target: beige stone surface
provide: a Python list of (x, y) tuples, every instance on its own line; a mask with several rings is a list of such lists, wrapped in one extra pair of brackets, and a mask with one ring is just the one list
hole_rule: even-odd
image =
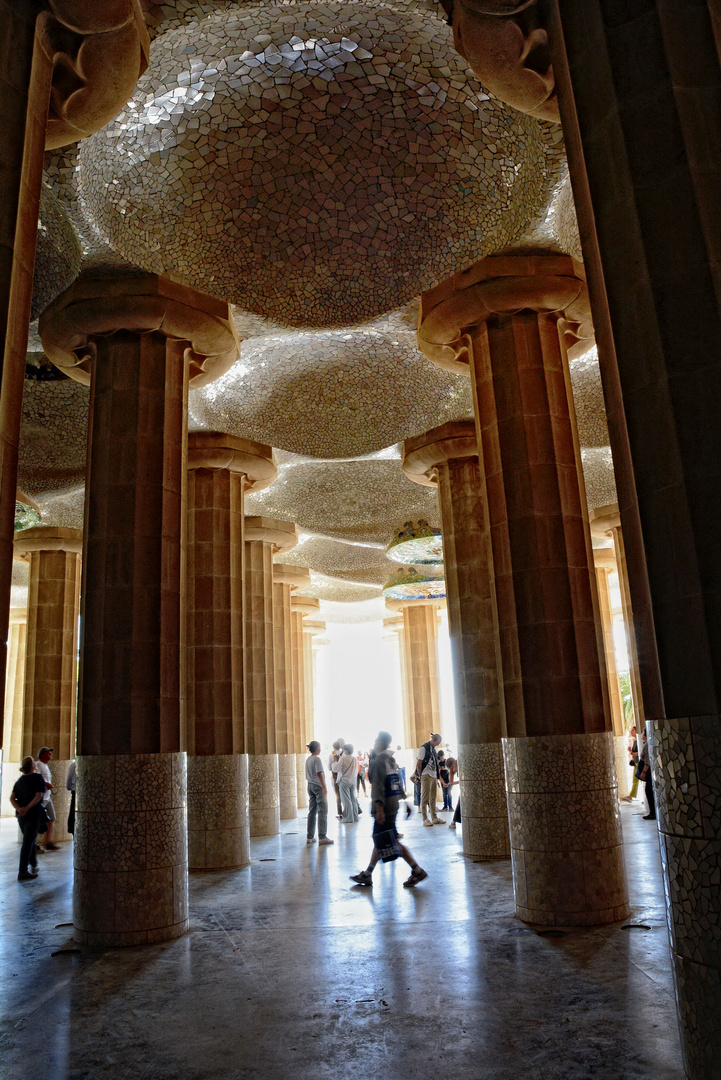
[(188, 757), (188, 801), (187, 806), (188, 828), (188, 869), (193, 870), (211, 870), (234, 869), (249, 865), (250, 858), (248, 755), (238, 753), (228, 755), (219, 754)]
[(248, 756), (249, 768), (249, 816), (251, 837), (275, 836), (280, 830), (280, 795), (278, 754), (253, 754)]

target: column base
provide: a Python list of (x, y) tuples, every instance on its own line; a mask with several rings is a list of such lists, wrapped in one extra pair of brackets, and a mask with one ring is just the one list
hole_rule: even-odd
[(620, 799), (630, 795), (634, 773), (629, 764), (628, 741), (628, 736), (614, 736), (614, 746), (616, 770), (618, 785), (618, 795)]
[(721, 717), (712, 715), (647, 722), (656, 804), (678, 1014), (686, 1074), (689, 1080), (718, 1080), (721, 1057), (721, 893), (719, 886), (721, 863)]
[(80, 944), (99, 947), (132, 946), (173, 940), (187, 933), (188, 920), (186, 780), (186, 753), (105, 756), (80, 756), (77, 760), (77, 801), (74, 855), (74, 937)]
[(308, 805), (307, 784), (305, 776), (305, 768), (306, 754), (296, 754), (297, 800), (297, 805), (298, 809), (307, 809)]
[(297, 814), (298, 797), (297, 792), (296, 754), (278, 754), (279, 774), (279, 785), (280, 819), (285, 820), (294, 819)]
[(630, 913), (625, 875), (613, 736), (609, 733), (508, 738), (503, 741), (516, 915), (524, 921), (545, 926), (603, 925), (624, 919)]
[(462, 823), (463, 854), (474, 861), (487, 861), (511, 858), (502, 746), (499, 742), (483, 744), (460, 744), (458, 748)]
[(56, 821), (53, 828), (53, 842), (58, 843), (73, 840), (73, 834), (69, 833), (67, 829), (71, 798), (71, 792), (66, 789), (66, 779), (71, 760), (52, 760), (49, 764), (53, 787), (52, 800), (56, 816)]
[(250, 837), (256, 837), (277, 835), (280, 830), (280, 811), (278, 754), (271, 755), (249, 755), (249, 805)]
[(187, 760), (188, 782), (188, 865), (190, 870), (223, 870), (240, 868), (249, 865), (250, 858), (248, 756), (244, 754), (189, 756)]

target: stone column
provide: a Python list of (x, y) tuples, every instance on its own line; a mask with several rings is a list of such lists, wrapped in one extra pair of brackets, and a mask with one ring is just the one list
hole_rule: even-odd
[(402, 716), (403, 732), (402, 743), (404, 751), (410, 751), (413, 740), (410, 729), (410, 716), (404, 641), (404, 620), (402, 615), (394, 615), (383, 620), (383, 626), (390, 632), (384, 635), (383, 641), (392, 642), (398, 654), (402, 709)]
[(50, 765), (53, 787), (53, 803), (57, 818), (52, 840), (59, 842), (73, 839), (66, 829), (71, 795), (64, 786), (68, 768), (75, 755), (77, 679), (77, 644), (80, 603), (80, 583), (82, 532), (75, 529), (38, 526), (21, 532), (15, 542), (17, 551), (29, 557), (29, 576), (23, 722), (22, 754), (36, 757), (40, 746), (53, 747), (54, 755)]
[(51, 360), (82, 381), (91, 380), (88, 464), (83, 566), (74, 911), (75, 939), (92, 946), (133, 945), (171, 940), (187, 930), (187, 835), (185, 725), (185, 564), (186, 413), (189, 376), (201, 384), (225, 372), (238, 356), (238, 341), (227, 305), (153, 275), (106, 280), (79, 279), (40, 318), (43, 347)]
[(245, 743), (249, 757), (250, 813), (250, 836), (274, 836), (280, 831), (280, 789), (276, 723), (276, 682), (274, 655), (273, 556), (290, 550), (297, 544), (297, 529), (292, 523), (260, 517), (248, 517), (245, 523)]
[[(106, 124), (130, 97), (136, 81), (147, 65), (148, 40), (138, 0), (103, 0), (85, 5), (49, 1), (30, 3), (0, 3), (0, 39), (10, 46), (3, 52), (2, 75), (3, 122), (0, 126), (0, 160), (2, 164), (3, 212), (0, 218), (0, 675), (4, 674), (11, 583), (15, 503), (23, 389), (33, 287), (33, 279), (44, 152), (82, 139)], [(63, 61), (54, 65), (59, 53)]]
[[(305, 657), (307, 674), (306, 679), (310, 689), (307, 695), (307, 726), (308, 742), (316, 738), (317, 665), (318, 649), (329, 642), (321, 636), (326, 632), (326, 623), (306, 617), (303, 624)], [(315, 604), (319, 607), (320, 602), (316, 600)]]
[(273, 573), (276, 691), (276, 728), (278, 735), (281, 820), (295, 818), (298, 809), (307, 807), (307, 786), (305, 778), (305, 762), (307, 753), (302, 742), (302, 725), (297, 682), (298, 676), (294, 662), (294, 636), (291, 598), (294, 590), (310, 585), (310, 574), (307, 569), (281, 563), (274, 563)]
[(460, 787), (462, 803), (464, 855), (479, 861), (510, 857), (507, 807), (501, 739), (506, 731), (499, 687), (497, 637), (491, 578), (488, 528), (479, 465), (475, 424), (473, 420), (448, 423), (403, 443), (403, 468), (407, 477), (417, 483), (438, 486), (442, 531), (448, 617), (451, 643), (457, 723)]
[(616, 661), (613, 627), (613, 616), (609, 580), (611, 573), (616, 572), (616, 560), (613, 551), (609, 549), (593, 549), (602, 627), (607, 675), (618, 784), (619, 798), (623, 798), (629, 794), (631, 789), (631, 772), (629, 765), (628, 744), (621, 691)]
[(243, 607), (244, 579), (244, 493), (266, 488), (277, 476), (272, 447), (218, 433), (194, 432), (188, 438), (187, 683), (188, 777), (188, 860), (190, 869), (228, 869), (248, 865), (250, 857), (248, 758), (244, 750), (244, 630)]
[(5, 683), (2, 779), (2, 816), (14, 816), (14, 811), (8, 798), (19, 775), (19, 764), (22, 758), (23, 712), (24, 680), (26, 647), (27, 611), (23, 608), (11, 608), (9, 614), (8, 658)]
[(591, 337), (588, 303), (581, 268), (566, 256), (512, 256), (485, 259), (422, 296), (419, 344), (435, 362), (460, 370), (470, 365), (485, 498), (488, 509), (501, 653), (502, 690), (508, 735), (504, 747), (516, 910), (521, 919), (545, 925), (592, 925), (619, 920), (628, 914), (613, 741), (607, 709), (608, 696), (592, 553), (566, 353), (567, 342)]
[(440, 731), (440, 704), (438, 678), (437, 642), (438, 632), (438, 610), (441, 600), (386, 600), (386, 610), (403, 613), (403, 642), (409, 715), (409, 733), (412, 741), (410, 749), (416, 750), (423, 742), (428, 740), (430, 733)]

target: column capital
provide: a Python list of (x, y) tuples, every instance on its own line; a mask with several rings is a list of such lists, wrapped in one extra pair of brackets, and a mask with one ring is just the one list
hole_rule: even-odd
[(239, 357), (240, 344), (228, 304), (154, 274), (138, 275), (133, 277), (105, 278), (82, 275), (46, 309), (40, 319), (39, 328), (44, 350), (53, 363), (77, 381), (89, 384), (91, 368), (96, 352), (94, 338), (124, 331), (140, 334), (159, 332), (168, 339), (185, 343), (184, 354), (189, 363), (190, 385), (195, 388), (208, 384), (226, 372)]
[(604, 548), (600, 549), (593, 549), (594, 564), (596, 568), (606, 570), (612, 572), (617, 570), (617, 563), (615, 551), (609, 548)]
[(82, 531), (77, 529), (61, 527), (44, 526), (40, 525), (20, 532), (14, 539), (14, 547), (17, 552), (24, 554), (35, 552), (63, 551), (71, 553), (82, 553)]
[(275, 554), (283, 554), (295, 547), (298, 541), (297, 528), (294, 523), (258, 516), (245, 517), (245, 529), (244, 533), (245, 541), (259, 541), (273, 546)]
[(408, 598), (406, 599), (386, 599), (385, 604), (386, 610), (392, 613), (402, 612), (406, 609), (425, 606), (429, 607), (433, 607), (439, 610), (443, 609), (446, 604), (446, 600), (442, 598)]
[(97, 131), (115, 117), (132, 95), (137, 81), (148, 66), (149, 40), (139, 0), (93, 0), (92, 4), (80, 0), (46, 0), (46, 11), (41, 12), (38, 22), (38, 36), (41, 48), (52, 62), (61, 57), (63, 62), (54, 66), (45, 144), (46, 149), (54, 149), (77, 141)]
[(306, 617), (303, 623), (303, 631), (313, 637), (326, 633), (327, 626), (325, 622), (318, 620), (311, 620)]
[(318, 614), (320, 606), (320, 602), (318, 599), (302, 596), (293, 595), (291, 598), (291, 607), (293, 611), (299, 612), (305, 616)]
[(383, 619), (383, 627), (394, 633), (403, 629), (404, 623), (402, 615), (394, 615)]
[(590, 532), (597, 537), (606, 537), (611, 536), (614, 528), (620, 527), (621, 521), (618, 504), (614, 503), (605, 506), (599, 507), (591, 511), (589, 515)]
[(280, 563), (275, 563), (273, 569), (274, 583), (288, 585), (294, 588), (303, 588), (309, 586), (311, 581), (310, 571), (303, 567)]
[(437, 468), (446, 461), (463, 459), (478, 455), (475, 420), (450, 421), (421, 435), (404, 440), (402, 454), (402, 467), (407, 479), (424, 486), (437, 486)]
[(230, 472), (242, 474), (246, 479), (246, 492), (259, 491), (271, 485), (277, 477), (277, 466), (272, 446), (218, 432), (199, 431), (188, 434), (188, 469), (228, 470)]
[(579, 351), (586, 351), (592, 343), (593, 335), (590, 306), (583, 267), (568, 255), (508, 255), (487, 257), (421, 295), (418, 336), (418, 348), (438, 366), (457, 373), (468, 373), (471, 330), (481, 326), (494, 314), (514, 314), (526, 309), (565, 318), (564, 333), (568, 349), (581, 342)]

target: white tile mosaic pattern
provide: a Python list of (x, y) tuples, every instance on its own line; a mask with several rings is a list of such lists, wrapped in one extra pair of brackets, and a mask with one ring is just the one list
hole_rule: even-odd
[(269, 755), (248, 755), (250, 837), (277, 835), (280, 829), (280, 802), (278, 754)]
[(189, 394), (189, 414), (196, 425), (267, 443), (287, 451), (322, 458), (354, 457), (376, 451), (450, 420), (473, 415), (469, 378), (438, 369), (417, 350), (414, 333), (358, 328), (333, 331), (301, 332), (244, 340), (238, 362), (216, 382)]
[(80, 240), (69, 214), (47, 183), (42, 183), (31, 309), (31, 320), (36, 319), (62, 291), (70, 285), (80, 272), (82, 257), (82, 250)]
[(127, 260), (267, 316), (301, 326), (345, 325), (399, 307), (430, 286), (517, 237), (550, 194), (544, 135), (537, 121), (488, 98), (456, 53), (443, 20), (389, 4), (327, 2), (245, 7), (215, 13), (196, 24), (169, 30), (155, 39), (148, 68), (129, 103), (112, 123), (80, 144), (80, 188), (84, 205), (100, 234)]
[(187, 758), (188, 780), (188, 869), (207, 870), (233, 869), (248, 865), (250, 857), (248, 756), (244, 754), (193, 756)]

